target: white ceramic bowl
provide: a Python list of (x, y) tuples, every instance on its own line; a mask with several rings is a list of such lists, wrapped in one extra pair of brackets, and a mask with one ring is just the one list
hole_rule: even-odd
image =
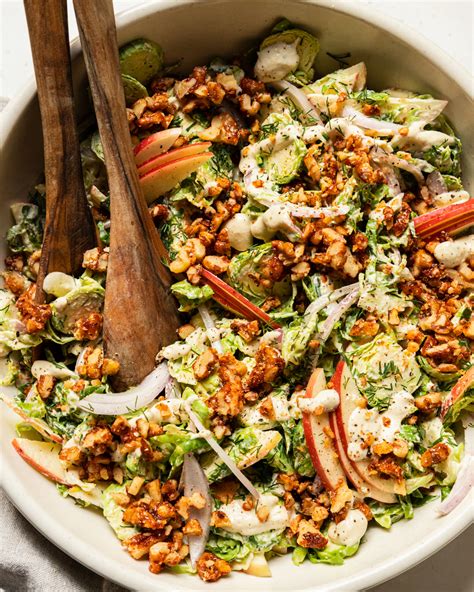
[[(352, 52), (351, 64), (364, 60), (368, 68), (370, 88), (399, 87), (421, 92), (428, 92), (450, 101), (446, 112), (461, 133), (466, 155), (472, 154), (474, 139), (473, 104), (470, 95), (471, 82), (469, 75), (446, 55), (415, 33), (356, 3), (295, 0), (167, 0), (151, 1), (122, 14), (117, 20), (120, 44), (140, 36), (157, 40), (164, 47), (169, 63), (182, 59), (182, 72), (217, 55), (231, 56), (246, 48), (282, 16), (314, 32), (321, 41), (322, 51), (317, 63), (320, 72), (325, 73), (337, 66), (325, 53)], [(210, 590), (209, 586), (194, 577), (168, 574), (152, 575), (147, 568), (147, 561), (136, 562), (124, 551), (101, 515), (91, 510), (84, 510), (58, 495), (53, 485), (23, 462), (10, 445), (16, 418), (2, 408), (0, 428), (3, 464), (2, 477), (4, 489), (15, 505), (34, 526), (60, 548), (87, 567), (124, 586), (141, 591), (190, 590)], [(437, 500), (417, 510), (414, 519), (396, 524), (389, 532), (375, 527), (369, 529), (365, 542), (356, 556), (340, 567), (308, 564), (295, 568), (289, 556), (271, 560), (273, 579), (260, 579), (237, 573), (221, 580), (211, 588), (219, 592), (242, 590), (267, 591), (310, 590), (314, 591), (357, 590), (375, 585), (408, 569), (441, 548), (465, 529), (473, 518), (470, 500), (466, 499), (449, 517), (441, 518), (436, 515)], [(3, 115), (2, 131), (4, 151), (0, 164), (1, 193), (0, 214), (0, 235), (4, 236), (9, 224), (8, 205), (25, 197), (40, 175), (43, 167), (40, 120), (33, 82), (7, 108)], [(84, 70), (77, 41), (73, 43), (74, 75), (79, 111), (83, 114), (87, 106)], [(467, 188), (473, 176), (472, 164), (466, 161), (464, 165), (464, 178)]]

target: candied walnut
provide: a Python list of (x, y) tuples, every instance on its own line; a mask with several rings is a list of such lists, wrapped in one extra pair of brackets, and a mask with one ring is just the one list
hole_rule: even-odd
[(203, 532), (202, 528), (198, 520), (196, 519), (189, 519), (186, 523), (183, 528), (183, 534), (191, 536), (200, 536)]
[(208, 348), (199, 356), (193, 364), (193, 371), (194, 375), (197, 380), (203, 380), (209, 376), (213, 371), (217, 364), (219, 359), (216, 350), (213, 348)]
[(82, 447), (90, 453), (97, 455), (103, 454), (112, 443), (113, 439), (112, 434), (109, 428), (105, 426), (96, 426), (87, 432), (82, 442)]
[(344, 508), (346, 504), (352, 502), (353, 498), (353, 493), (344, 482), (340, 481), (334, 491), (329, 493), (330, 501), (330, 509), (333, 514), (340, 512)]
[(40, 375), (37, 380), (36, 385), (36, 389), (38, 393), (43, 400), (47, 399), (51, 394), (54, 388), (56, 380), (53, 376), (44, 374), (46, 375)]
[(5, 287), (17, 297), (24, 293), (27, 289), (29, 285), (28, 280), (20, 273), (16, 271), (5, 271), (1, 273), (4, 280)]
[(169, 479), (162, 485), (161, 492), (162, 494), (167, 500), (172, 501), (176, 500), (179, 496), (178, 487), (178, 482), (174, 479)]
[(131, 503), (131, 499), (130, 496), (125, 493), (120, 492), (116, 492), (111, 494), (112, 499), (114, 500), (116, 504), (124, 508), (125, 508)]
[(264, 345), (259, 347), (256, 356), (256, 363), (247, 380), (246, 386), (248, 390), (255, 390), (265, 384), (271, 384), (278, 376), (283, 371), (285, 364), (277, 349), (266, 345)]
[(431, 392), (419, 397), (415, 399), (415, 405), (418, 409), (424, 413), (430, 413), (440, 407), (442, 403), (442, 397), (440, 392)]
[(302, 547), (307, 548), (324, 549), (328, 543), (328, 539), (324, 537), (313, 521), (303, 519), (298, 523), (297, 538), (297, 543)]
[(151, 216), (155, 222), (162, 222), (167, 220), (170, 212), (168, 207), (163, 204), (157, 204), (152, 207), (148, 209)]
[(192, 324), (188, 323), (178, 328), (177, 332), (179, 337), (184, 340), (185, 339), (194, 332), (195, 328)]
[(238, 83), (234, 75), (222, 72), (216, 75), (216, 82), (220, 84), (225, 91), (227, 95), (234, 96), (240, 92), (241, 88)]
[(214, 249), (217, 254), (229, 257), (231, 253), (231, 246), (227, 228), (223, 228), (219, 233), (217, 237), (214, 245)]
[(301, 261), (291, 268), (291, 280), (295, 282), (300, 280), (306, 277), (310, 272), (310, 264), (305, 261)]
[(308, 150), (305, 155), (304, 159), (304, 163), (307, 169), (309, 176), (314, 183), (319, 183), (321, 176), (321, 169), (318, 160), (321, 154), (321, 148), (317, 144), (313, 144)]
[(211, 520), (211, 525), (219, 528), (223, 528), (231, 526), (231, 522), (227, 515), (223, 510), (217, 510), (212, 513)]
[(120, 369), (120, 363), (116, 360), (115, 360), (108, 358), (104, 358), (102, 364), (101, 371), (103, 376), (109, 376), (117, 374)]
[(258, 321), (254, 320), (249, 322), (242, 320), (235, 320), (231, 322), (231, 328), (233, 332), (236, 332), (248, 343), (252, 342), (260, 333), (260, 327)]
[(240, 82), (240, 86), (243, 92), (251, 96), (254, 96), (260, 93), (266, 92), (266, 88), (264, 83), (260, 81), (253, 79), (249, 77), (243, 77)]
[(189, 517), (189, 508), (193, 507), (197, 509), (201, 509), (205, 507), (206, 501), (203, 495), (199, 492), (195, 492), (190, 496), (182, 496), (178, 501), (176, 505), (176, 510), (186, 521)]
[(422, 454), (420, 459), (421, 463), (424, 468), (428, 468), (433, 465), (438, 464), (444, 461), (449, 457), (450, 449), (448, 445), (442, 442), (436, 444), (427, 450)]
[(271, 397), (268, 397), (262, 401), (258, 408), (259, 413), (264, 417), (265, 417), (271, 420), (275, 420), (276, 416), (275, 411)]
[(362, 512), (365, 516), (368, 521), (370, 521), (373, 517), (372, 511), (371, 510), (369, 506), (361, 500), (356, 500), (353, 505), (354, 509), (356, 509)]
[(390, 456), (386, 456), (382, 458), (375, 458), (370, 462), (369, 466), (369, 470), (387, 477), (392, 477), (399, 481), (403, 481), (403, 471), (401, 466), (396, 462), (395, 458)]
[(325, 506), (321, 505), (315, 500), (309, 497), (305, 497), (302, 501), (301, 512), (306, 515), (309, 515), (313, 521), (317, 523), (321, 522), (327, 518), (329, 514), (328, 510)]
[(140, 559), (149, 553), (152, 546), (160, 541), (162, 537), (156, 534), (139, 533), (123, 541), (123, 545), (127, 548), (127, 550), (131, 556), (135, 559)]
[(80, 448), (76, 446), (70, 446), (66, 447), (63, 447), (59, 454), (59, 459), (69, 464), (79, 464), (84, 460), (84, 455)]
[(373, 319), (369, 320), (359, 319), (354, 324), (351, 329), (349, 334), (354, 337), (358, 337), (367, 338), (374, 337), (378, 332), (380, 327), (377, 321)]
[(247, 370), (245, 363), (238, 361), (230, 352), (220, 356), (219, 361), (218, 374), (223, 386), (214, 395), (210, 397), (207, 403), (210, 408), (213, 409), (214, 413), (223, 417), (238, 415), (242, 409), (243, 405), (243, 397), (244, 393), (241, 378), (246, 374)]
[(84, 268), (99, 272), (106, 272), (107, 268), (108, 261), (109, 255), (109, 251), (108, 247), (103, 249), (99, 248), (94, 248), (86, 251), (83, 256), (83, 260), (82, 265)]
[(84, 317), (82, 317), (77, 320), (74, 326), (73, 332), (74, 338), (80, 341), (88, 340), (91, 341), (97, 340), (100, 335), (102, 330), (103, 318), (101, 313), (93, 312)]
[(210, 271), (218, 275), (226, 272), (230, 264), (230, 260), (224, 256), (205, 256), (202, 262), (204, 267)]
[(166, 520), (158, 519), (151, 513), (149, 507), (145, 503), (141, 502), (135, 502), (129, 505), (125, 510), (122, 518), (124, 522), (137, 526), (152, 530), (158, 530), (162, 528), (166, 525)]
[(411, 216), (412, 211), (409, 205), (405, 202), (403, 202), (400, 211), (396, 214), (395, 220), (392, 231), (395, 236), (400, 237), (404, 232), (408, 226)]
[(22, 255), (19, 254), (15, 255), (10, 255), (5, 258), (5, 265), (7, 270), (12, 271), (21, 272), (24, 267), (24, 261)]
[(183, 249), (181, 249), (177, 256), (174, 260), (170, 262), (170, 270), (172, 273), (179, 274), (187, 271), (191, 265), (192, 261), (188, 253)]
[(200, 578), (205, 581), (213, 582), (218, 580), (231, 572), (231, 567), (229, 563), (224, 560), (218, 558), (212, 553), (208, 552), (204, 552), (198, 560), (196, 564), (197, 571)]
[(233, 145), (237, 145), (240, 138), (240, 129), (238, 124), (234, 118), (228, 113), (222, 112), (212, 118), (211, 125), (209, 127), (198, 134), (202, 140)]
[(36, 285), (33, 284), (17, 299), (16, 306), (20, 313), (22, 320), (25, 324), (27, 332), (31, 334), (36, 333), (43, 330), (52, 313), (50, 305), (46, 304), (37, 304), (35, 301)]
[(244, 93), (244, 94), (239, 95), (238, 99), (240, 110), (246, 115), (252, 117), (258, 113), (260, 109), (260, 102), (253, 98), (249, 95)]
[(389, 442), (385, 442), (376, 443), (371, 446), (372, 451), (374, 454), (381, 455), (388, 454), (392, 452), (393, 452), (393, 444)]
[(85, 376), (91, 379), (99, 379), (102, 375), (102, 367), (104, 359), (102, 346), (88, 346), (84, 352), (82, 362), (82, 364), (78, 366), (77, 371), (80, 376)]

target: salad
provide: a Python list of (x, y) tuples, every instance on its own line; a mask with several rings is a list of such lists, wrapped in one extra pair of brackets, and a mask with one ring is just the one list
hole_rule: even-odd
[(390, 529), (396, 521), (412, 518), (415, 508), (429, 502), (445, 515), (459, 504), (472, 486), (474, 389), (473, 340), (474, 236), (465, 233), (474, 222), (474, 206), (461, 181), (461, 143), (443, 113), (447, 101), (401, 89), (369, 90), (364, 63), (345, 65), (322, 77), (318, 72), (319, 41), (310, 33), (282, 20), (257, 46), (233, 60), (215, 59), (180, 78), (176, 66), (164, 67), (162, 49), (154, 42), (139, 38), (119, 50), (132, 144), (144, 195), (169, 257), (167, 264), (176, 278), (171, 288), (183, 317), (176, 341), (157, 352), (157, 368), (138, 385), (118, 394), (112, 386), (121, 362), (107, 358), (101, 333), (111, 223), (104, 158), (98, 130), (92, 128), (81, 143), (84, 183), (102, 245), (85, 253), (80, 278), (53, 271), (44, 280), (45, 303), (35, 302), (35, 291), (45, 214), (45, 186), (38, 185), (28, 201), (12, 206), (14, 222), (7, 234), (9, 249), (0, 297), (0, 382), (3, 401), (22, 418), (12, 445), (27, 462), (56, 483), (59, 494), (81, 505), (98, 507), (131, 558), (148, 560), (151, 572), (197, 573), (204, 581), (215, 581), (236, 569), (255, 576), (270, 576), (269, 559), (291, 552), (293, 562), (340, 564), (358, 551), (368, 527)]

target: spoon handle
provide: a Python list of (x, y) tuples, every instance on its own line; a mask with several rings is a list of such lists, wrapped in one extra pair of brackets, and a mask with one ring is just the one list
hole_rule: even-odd
[(97, 245), (96, 228), (88, 205), (84, 187), (74, 109), (72, 80), (67, 23), (67, 11), (66, 0), (24, 0), (37, 85), (43, 132), (46, 191), (46, 219), (42, 251), (37, 282), (37, 299), (43, 299), (42, 286), (45, 275), (53, 270), (76, 274), (81, 268), (83, 252)]
[(175, 340), (179, 319), (175, 303), (169, 289), (172, 277), (162, 261), (168, 255), (149, 214), (140, 186), (126, 118), (126, 109), (119, 65), (114, 14), (112, 0), (75, 0), (74, 6), (106, 164), (110, 194), (111, 222), (110, 249), (104, 312), (104, 337), (107, 355), (120, 361), (120, 371), (114, 382), (114, 387), (128, 387), (138, 383), (153, 369), (156, 355), (161, 348)]

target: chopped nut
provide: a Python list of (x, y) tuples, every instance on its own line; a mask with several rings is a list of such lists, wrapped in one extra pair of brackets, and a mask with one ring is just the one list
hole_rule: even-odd
[(49, 375), (39, 375), (36, 385), (36, 389), (38, 393), (43, 400), (47, 399), (51, 394), (54, 388), (56, 380), (53, 376)]
[(94, 248), (89, 250), (84, 253), (82, 265), (84, 268), (99, 272), (106, 272), (107, 268), (109, 253), (109, 248), (102, 249), (98, 248)]
[(393, 453), (396, 457), (401, 458), (406, 458), (407, 455), (409, 450), (408, 445), (408, 443), (404, 440), (400, 439), (396, 439), (393, 444)]
[(230, 262), (228, 258), (224, 256), (211, 256), (205, 256), (202, 262), (204, 267), (210, 271), (218, 275), (226, 272), (229, 266)]
[(208, 552), (204, 552), (198, 560), (196, 566), (199, 577), (205, 581), (213, 582), (230, 573), (231, 571), (231, 567), (229, 563), (216, 557), (213, 553)]
[(154, 501), (161, 502), (162, 498), (161, 489), (161, 484), (159, 479), (156, 479), (146, 484), (145, 488), (147, 492)]
[(112, 499), (114, 500), (116, 504), (120, 506), (125, 508), (130, 504), (131, 500), (131, 498), (126, 494), (121, 492), (117, 492), (111, 494)]
[(178, 328), (178, 336), (183, 340), (187, 338), (190, 334), (194, 332), (195, 328), (193, 325), (188, 323)]
[(231, 522), (226, 513), (220, 510), (217, 510), (212, 513), (211, 520), (211, 524), (216, 527), (219, 528), (223, 528), (231, 526)]
[(208, 348), (199, 356), (193, 364), (193, 373), (197, 380), (202, 380), (208, 377), (212, 373), (218, 362), (218, 354), (214, 348)]
[(267, 521), (270, 514), (270, 509), (266, 506), (261, 506), (257, 508), (256, 513), (258, 520), (263, 523)]
[(139, 492), (145, 480), (144, 478), (137, 476), (133, 478), (133, 479), (129, 486), (128, 485), (127, 490), (129, 494), (134, 496), (138, 495)]
[(311, 520), (301, 520), (298, 525), (297, 536), (297, 544), (305, 548), (310, 548), (321, 549), (325, 548), (328, 542), (327, 538), (323, 536), (319, 530)]
[(450, 451), (450, 447), (446, 444), (441, 442), (426, 450), (421, 456), (421, 464), (424, 468), (428, 468), (435, 464), (442, 462), (448, 458)]
[(116, 360), (115, 360), (108, 358), (104, 358), (103, 362), (102, 363), (101, 371), (103, 376), (109, 376), (114, 375), (118, 373), (120, 369), (120, 363)]
[(189, 519), (186, 523), (183, 528), (183, 534), (191, 536), (200, 536), (203, 532), (202, 528), (198, 520), (196, 519)]

